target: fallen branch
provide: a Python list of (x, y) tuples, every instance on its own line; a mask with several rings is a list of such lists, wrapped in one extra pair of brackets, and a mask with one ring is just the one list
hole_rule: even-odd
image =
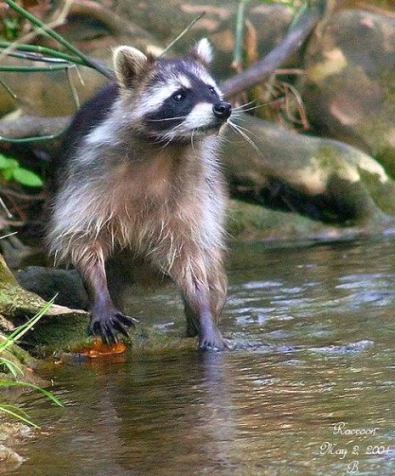
[(133, 23), (121, 17), (115, 13), (104, 7), (101, 4), (91, 0), (74, 0), (70, 8), (69, 15), (80, 15), (90, 19), (93, 19), (101, 23), (106, 26), (111, 34), (116, 37), (135, 37), (143, 39), (144, 38), (155, 43), (155, 37), (149, 33), (144, 29)]
[(66, 128), (70, 121), (71, 117), (45, 117), (23, 116), (14, 120), (0, 120), (0, 140), (3, 141), (17, 142), (19, 140), (24, 141), (29, 139), (33, 142), (35, 140), (41, 140), (54, 138), (62, 132)]
[(264, 80), (283, 64), (286, 59), (294, 53), (311, 33), (322, 16), (324, 5), (323, 0), (316, 0), (318, 1), (305, 8), (297, 19), (289, 32), (280, 45), (273, 50), (264, 58), (246, 70), (227, 80), (223, 83), (221, 88), (226, 98), (231, 97), (256, 85)]

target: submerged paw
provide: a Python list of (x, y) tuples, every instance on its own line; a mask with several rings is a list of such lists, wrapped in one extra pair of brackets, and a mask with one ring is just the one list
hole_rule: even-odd
[(217, 335), (219, 336), (203, 337), (199, 339), (199, 349), (205, 351), (216, 351), (231, 350), (233, 346), (230, 340), (224, 339), (221, 335)]

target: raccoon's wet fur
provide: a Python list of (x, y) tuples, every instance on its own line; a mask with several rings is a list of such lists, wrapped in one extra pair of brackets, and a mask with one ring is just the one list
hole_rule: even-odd
[(77, 113), (67, 133), (57, 175), (57, 186), (52, 205), (48, 236), (49, 246), (56, 260), (70, 263), (81, 273), (91, 304), (91, 332), (110, 342), (116, 341), (117, 333), (127, 334), (127, 329), (134, 321), (119, 310), (110, 295), (105, 264), (116, 257), (124, 260), (118, 270), (125, 266), (125, 258), (142, 260), (170, 277), (179, 287), (185, 306), (188, 334), (198, 334), (200, 349), (222, 349), (228, 345), (215, 325), (225, 301), (227, 280), (224, 270), (224, 212), (226, 193), (216, 153), (219, 131), (231, 115), (231, 105), (223, 100), (217, 85), (207, 70), (212, 55), (210, 43), (204, 38), (184, 57), (175, 59), (155, 58), (131, 47), (121, 46), (114, 50), (115, 82), (106, 86)]

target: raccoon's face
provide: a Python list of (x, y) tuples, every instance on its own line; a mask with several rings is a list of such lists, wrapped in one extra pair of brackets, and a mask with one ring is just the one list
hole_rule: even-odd
[(211, 60), (211, 48), (207, 40), (203, 39), (196, 46), (187, 57), (179, 59), (169, 59), (148, 57), (136, 49), (128, 47), (120, 47), (115, 51), (114, 58), (115, 66), (122, 93), (125, 99), (130, 101), (131, 112), (128, 116), (128, 120), (139, 129), (140, 133), (164, 142), (181, 141), (190, 141), (192, 137), (215, 133), (230, 117), (232, 109), (230, 104), (222, 100), (221, 93), (215, 81), (208, 73), (206, 68)]

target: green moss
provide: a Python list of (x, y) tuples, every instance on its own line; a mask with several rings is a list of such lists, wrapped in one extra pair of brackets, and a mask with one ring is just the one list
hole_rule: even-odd
[(2, 255), (0, 253), (0, 281), (2, 285), (0, 291), (0, 299), (3, 297), (5, 286), (17, 285), (16, 279), (15, 278), (11, 272), (6, 264), (4, 259)]
[[(33, 332), (27, 335), (26, 340), (34, 349), (34, 354), (40, 358), (44, 358), (53, 355), (61, 355), (66, 352), (68, 354), (77, 354), (81, 349), (92, 346), (95, 338), (88, 334), (88, 320), (74, 317), (70, 318), (52, 318), (46, 322), (42, 321)], [(178, 350), (196, 348), (196, 339), (186, 338), (182, 336), (166, 332), (162, 332), (152, 327), (146, 326), (137, 326), (136, 330), (131, 330), (129, 341), (123, 340), (127, 347), (130, 347), (133, 353), (162, 353), (167, 350)]]
[(227, 230), (233, 239), (241, 241), (256, 241), (276, 239), (281, 240), (302, 238), (326, 232), (329, 228), (324, 224), (296, 213), (273, 210), (267, 208), (260, 205), (251, 204), (236, 200), (232, 200), (228, 210), (228, 223)]
[(143, 327), (138, 327), (135, 333), (132, 333), (131, 341), (131, 345), (133, 353), (159, 353), (161, 354), (167, 351), (178, 351), (188, 349), (196, 349), (197, 345), (197, 338), (189, 338), (165, 332), (160, 331), (151, 327), (145, 326)]
[(385, 213), (391, 215), (395, 215), (395, 183), (391, 180), (387, 180), (389, 182), (383, 183), (379, 180), (378, 176), (370, 173), (362, 169), (360, 172), (361, 177), (372, 198), (379, 209)]
[(356, 127), (358, 135), (368, 144), (371, 149), (373, 155), (377, 157), (378, 162), (382, 164), (390, 176), (395, 178), (395, 149), (389, 142), (388, 133), (395, 116), (395, 84), (393, 68), (376, 69), (377, 78), (377, 82), (380, 86), (382, 95), (382, 102), (379, 114), (374, 114), (374, 121), (370, 116), (366, 116), (363, 121), (360, 121)]
[(34, 350), (34, 354), (40, 357), (44, 357), (63, 350), (69, 350), (78, 346), (87, 345), (90, 341), (88, 334), (88, 321), (85, 315), (72, 315), (65, 317), (51, 317), (43, 320), (35, 327), (33, 331), (27, 334), (25, 340)]
[(339, 167), (343, 165), (343, 161), (339, 160), (339, 154), (335, 151), (333, 147), (326, 145), (321, 145), (318, 149), (318, 153), (314, 157), (317, 161), (321, 168), (325, 170), (329, 170), (334, 171), (334, 164), (339, 165)]

